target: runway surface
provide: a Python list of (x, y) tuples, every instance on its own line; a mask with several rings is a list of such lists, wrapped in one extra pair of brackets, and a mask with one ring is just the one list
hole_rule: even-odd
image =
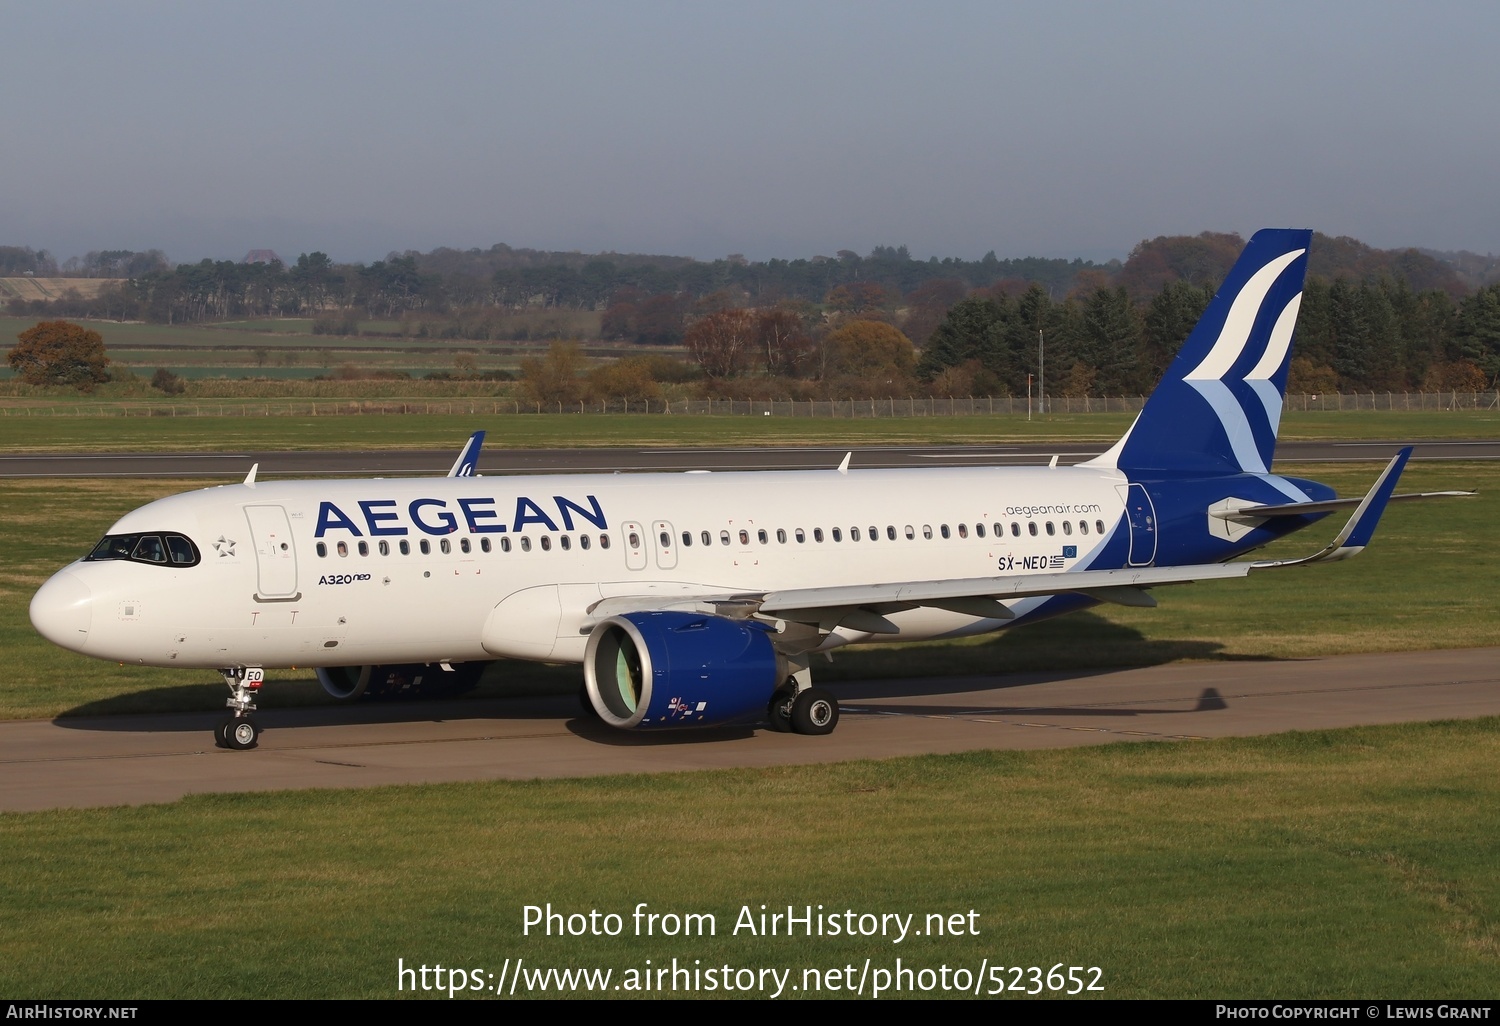
[[(1064, 443), (970, 446), (857, 446), (706, 448), (650, 448), (509, 450), (492, 446), (481, 451), (480, 474), (623, 472), (700, 469), (712, 471), (835, 468), (849, 451), (854, 451), (853, 468), (944, 466), (1007, 466), (1044, 464), (1056, 455), (1062, 464), (1078, 463), (1104, 451), (1106, 443)], [(456, 457), (457, 447), (450, 450), (311, 451), (162, 454), (158, 453), (0, 455), (0, 477), (146, 477), (241, 478), (257, 462), (261, 479), (327, 476), (444, 475)], [(1389, 460), (1404, 443), (1399, 441), (1302, 442), (1282, 441), (1276, 450), (1277, 463), (1378, 462)], [(1448, 440), (1415, 443), (1415, 460), (1500, 460), (1500, 440)]]
[(1500, 715), (1500, 648), (1277, 661), (1245, 661), (1171, 665), (1130, 670), (866, 682), (831, 685), (844, 707), (841, 723), (828, 738), (777, 734), (762, 725), (650, 734), (619, 733), (582, 718), (572, 698), (406, 703), (276, 711), (269, 695), (260, 748), (232, 753), (214, 748), (210, 730), (221, 712), (0, 722), (0, 811), (170, 802), (188, 794), (497, 779), (548, 778), (813, 763), (981, 749), (1040, 749), (1137, 740), (1187, 740), (1399, 722)]

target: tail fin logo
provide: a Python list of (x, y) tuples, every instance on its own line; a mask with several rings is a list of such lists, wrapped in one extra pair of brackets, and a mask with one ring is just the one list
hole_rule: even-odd
[(1255, 233), (1124, 439), (1090, 464), (1124, 469), (1267, 474), (1279, 428), (1293, 333), (1300, 307), (1311, 230), (1269, 229)]
[[(1225, 382), (1251, 340), (1252, 331), (1273, 284), (1290, 264), (1307, 251), (1300, 249), (1284, 254), (1258, 270), (1236, 296), (1219, 335), (1207, 356), (1183, 378), (1209, 403), (1225, 431), (1240, 469), (1252, 473), (1268, 473), (1267, 461), (1261, 452), (1244, 406)], [(1242, 379), (1260, 400), (1271, 440), (1276, 437), (1283, 405), (1282, 391), (1272, 380), (1286, 362), (1302, 296), (1300, 289), (1283, 307), (1266, 339), (1266, 345), (1255, 365)]]

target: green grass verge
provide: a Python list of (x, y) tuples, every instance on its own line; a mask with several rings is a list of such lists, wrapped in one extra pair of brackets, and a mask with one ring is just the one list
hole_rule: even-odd
[[(194, 797), (166, 806), (2, 815), (7, 881), (0, 898), (0, 993), (31, 998), (387, 998), (397, 995), (397, 961), (499, 973), (507, 958), (532, 966), (611, 969), (611, 987), (629, 971), (671, 964), (788, 969), (803, 998), (803, 969), (873, 969), (1003, 966), (1100, 966), (1105, 998), (1493, 998), (1500, 952), (1500, 878), (1494, 871), (1494, 838), (1500, 835), (1500, 722), (1492, 719), (1198, 742), (1122, 744), (1047, 752), (991, 752), (833, 765), (596, 779)], [(977, 935), (891, 939), (733, 935), (741, 907), (834, 912), (973, 915)], [(523, 936), (523, 906), (552, 904), (558, 911), (622, 915), (621, 937)], [(657, 913), (712, 913), (713, 937), (634, 937), (630, 914), (640, 901)]]
[[(1500, 489), (1500, 465), (1476, 464), (1412, 464), (1402, 480), (1403, 491), (1481, 488), (1480, 498), (1393, 506), (1367, 554), (1345, 563), (1256, 574), (1248, 579), (1160, 589), (1154, 611), (1109, 606), (974, 640), (842, 649), (831, 663), (814, 667), (820, 680), (1156, 665), (1179, 660), (1245, 660), (1307, 657), (1343, 653), (1500, 645), (1500, 602), (1493, 584), (1500, 575), (1500, 536), (1490, 496)], [(25, 612), (32, 594), (48, 575), (86, 551), (118, 516), (152, 499), (209, 482), (124, 480), (99, 481), (0, 480), (0, 536), (27, 541), (6, 548), (0, 564), (0, 718), (35, 718), (71, 714), (210, 709), (222, 704), (222, 686), (213, 673), (128, 666), (94, 660), (53, 647), (34, 633)], [(498, 663), (477, 694), (483, 698), (523, 691), (575, 692), (579, 679), (577, 668)], [(263, 699), (266, 707), (329, 703), (309, 671), (276, 671)], [(1345, 494), (1362, 494), (1374, 476), (1372, 467), (1296, 467), (1294, 473), (1328, 482)], [(1267, 552), (1294, 556), (1316, 550), (1342, 525), (1337, 517)]]
[[(15, 405), (0, 415), (0, 448), (10, 452), (129, 451), (207, 451), (422, 448), (456, 446), (475, 429), (486, 428), (491, 446), (530, 448), (614, 446), (736, 446), (942, 444), (1003, 444), (1021, 442), (1111, 442), (1127, 429), (1133, 418), (1127, 414), (1059, 415), (1027, 422), (1024, 418), (978, 416), (872, 419), (837, 419), (712, 415), (493, 415), (491, 399), (414, 399), (420, 406), (451, 404), (453, 414), (341, 416), (283, 416), (287, 400), (189, 400), (176, 403), (184, 415), (169, 415), (175, 403), (166, 399), (105, 405), (114, 409), (133, 406), (136, 416), (98, 415), (101, 403), (77, 402), (66, 416), (41, 416)], [(1281, 436), (1288, 439), (1451, 439), (1500, 437), (1500, 412), (1464, 411), (1452, 413), (1313, 413), (1288, 415)], [(205, 412), (244, 410), (243, 416), (190, 415), (194, 409)]]

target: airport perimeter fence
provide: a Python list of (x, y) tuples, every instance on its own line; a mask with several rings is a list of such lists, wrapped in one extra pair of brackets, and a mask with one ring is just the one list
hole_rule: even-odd
[[(651, 414), (790, 417), (848, 419), (969, 416), (1034, 416), (1140, 412), (1145, 397), (1049, 397), (1044, 401), (1008, 397), (884, 398), (830, 400), (616, 400), (544, 403), (504, 398), (445, 399), (297, 400), (122, 402), (0, 406), (0, 417), (301, 417), (365, 415), (454, 415), (477, 416), (565, 414)], [(1434, 411), (1500, 408), (1500, 393), (1492, 392), (1405, 392), (1288, 394), (1285, 409), (1297, 411)]]

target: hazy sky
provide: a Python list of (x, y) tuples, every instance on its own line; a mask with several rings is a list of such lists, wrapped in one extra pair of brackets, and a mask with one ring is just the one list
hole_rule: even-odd
[(0, 69), (5, 115), (0, 120), (0, 244), (47, 248), (59, 259), (101, 248), (164, 249), (174, 261), (242, 257), (249, 248), (275, 248), (285, 259), (319, 248), (342, 260), (374, 260), (393, 250), (508, 244), (519, 247), (792, 258), (905, 243), (915, 256), (1123, 256), (1144, 237), (1302, 225), (1375, 244), (1500, 252), (1500, 3), (1475, 3), (855, 2), (374, 3), (0, 3), (8, 45)]

